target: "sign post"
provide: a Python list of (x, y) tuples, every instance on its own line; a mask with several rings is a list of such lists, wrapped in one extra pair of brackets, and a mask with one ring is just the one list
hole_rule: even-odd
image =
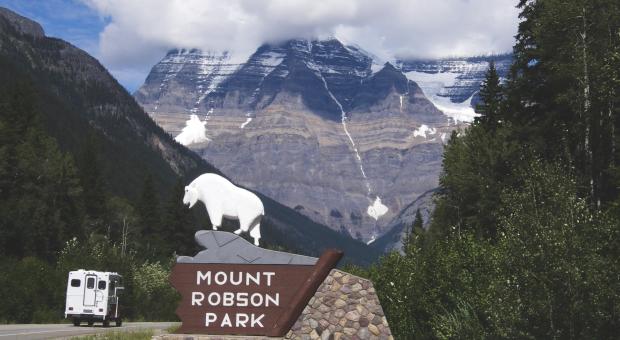
[(258, 248), (237, 235), (219, 231), (199, 231), (196, 235), (196, 241), (207, 249), (192, 257), (179, 257), (170, 277), (171, 284), (183, 295), (176, 314), (181, 318), (182, 325), (178, 332), (223, 335), (248, 335), (283, 336), (288, 332), (318, 288), (343, 255), (342, 252), (327, 249), (319, 259)]

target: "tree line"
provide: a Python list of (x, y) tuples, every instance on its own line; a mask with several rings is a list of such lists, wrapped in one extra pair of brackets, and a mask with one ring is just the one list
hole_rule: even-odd
[(481, 103), (475, 109), (481, 115), (466, 129), (454, 132), (445, 148), (440, 184), (428, 230), (421, 228), (421, 218), (417, 218), (405, 242), (403, 254), (393, 253), (382, 258), (378, 264), (358, 272), (373, 279), (392, 330), (398, 339), (421, 339), (542, 338), (546, 339), (617, 338), (620, 331), (620, 155), (618, 151), (620, 120), (620, 3), (615, 0), (520, 0), (518, 4), (521, 19), (514, 48), (514, 61), (507, 80), (501, 82), (492, 62), (480, 90)]
[(0, 308), (0, 322), (59, 321), (63, 316), (67, 272), (78, 268), (111, 271), (117, 271), (126, 276), (127, 317), (139, 319), (173, 319), (177, 296), (166, 281), (174, 252), (193, 254), (196, 250), (191, 241), (198, 217), (182, 204), (184, 183), (180, 177), (166, 195), (167, 199), (162, 201), (152, 176), (145, 172), (144, 180), (136, 198), (124, 197), (113, 194), (103, 174), (103, 166), (114, 166), (101, 160), (98, 148), (100, 138), (92, 132), (76, 154), (62, 151), (56, 140), (45, 131), (40, 104), (33, 84), (25, 79), (12, 84), (5, 84), (0, 91), (0, 199), (0, 267), (3, 273), (0, 280), (0, 295), (6, 299)]

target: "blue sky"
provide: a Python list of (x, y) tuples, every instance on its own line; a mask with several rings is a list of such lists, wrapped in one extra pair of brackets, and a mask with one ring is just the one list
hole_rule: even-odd
[(76, 0), (0, 0), (0, 6), (8, 8), (41, 24), (48, 36), (57, 37), (70, 42), (75, 45), (93, 55), (98, 55), (98, 46), (99, 34), (103, 30), (107, 23), (95, 10)]
[(239, 0), (0, 0), (0, 5), (40, 23), (48, 36), (58, 37), (71, 43), (93, 55), (132, 93), (143, 83), (151, 68), (172, 48), (197, 48), (214, 52), (228, 51), (234, 62), (242, 62), (263, 43), (280, 41), (293, 38), (310, 38), (335, 37), (347, 43), (356, 44), (382, 59), (420, 57), (425, 58), (478, 55), (511, 51), (518, 22), (515, 0)]
[(122, 69), (116, 69), (101, 58), (100, 42), (100, 35), (110, 22), (111, 18), (100, 14), (96, 10), (79, 0), (0, 0), (0, 6), (8, 8), (21, 15), (31, 19), (42, 25), (47, 36), (60, 38), (84, 50), (101, 61), (129, 92), (133, 92), (142, 84), (148, 72), (146, 68), (140, 69), (137, 75), (128, 77)]

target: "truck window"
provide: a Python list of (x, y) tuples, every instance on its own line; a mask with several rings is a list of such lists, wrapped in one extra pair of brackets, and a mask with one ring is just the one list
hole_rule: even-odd
[(79, 279), (72, 279), (70, 283), (71, 287), (80, 287), (81, 283), (81, 280)]
[(89, 289), (93, 289), (95, 286), (95, 279), (91, 277), (87, 279), (86, 287)]
[(100, 280), (98, 283), (98, 289), (101, 290), (105, 290), (106, 288), (106, 281)]

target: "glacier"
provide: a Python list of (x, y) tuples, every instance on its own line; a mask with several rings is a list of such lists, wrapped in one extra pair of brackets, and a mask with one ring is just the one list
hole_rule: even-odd
[(444, 94), (444, 89), (449, 88), (454, 86), (460, 73), (452, 72), (443, 72), (431, 73), (416, 71), (410, 71), (404, 73), (408, 79), (416, 82), (423, 92), (426, 97), (441, 111), (455, 121), (455, 123), (462, 122), (472, 122), (478, 115), (472, 106), (472, 100), (476, 92), (463, 102), (457, 103), (453, 102), (448, 96)]

